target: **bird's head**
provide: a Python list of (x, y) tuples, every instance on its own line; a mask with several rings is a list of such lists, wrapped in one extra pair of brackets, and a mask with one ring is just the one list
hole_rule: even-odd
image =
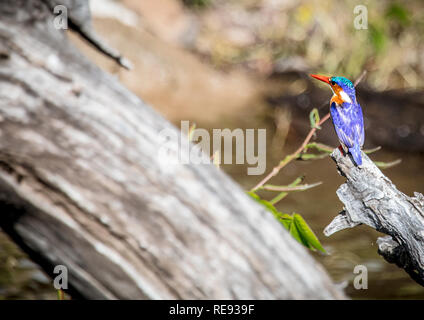
[(348, 79), (344, 77), (330, 77), (319, 75), (310, 74), (310, 76), (314, 78), (329, 84), (334, 94), (332, 100), (340, 104), (344, 102), (347, 103), (351, 103), (356, 101), (355, 88), (352, 82)]

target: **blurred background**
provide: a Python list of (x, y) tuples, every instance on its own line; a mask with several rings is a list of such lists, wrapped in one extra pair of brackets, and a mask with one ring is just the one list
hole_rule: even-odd
[[(424, 3), (420, 0), (402, 1), (348, 1), (322, 0), (317, 1), (265, 0), (90, 0), (95, 29), (109, 44), (118, 49), (134, 64), (133, 70), (126, 71), (95, 51), (70, 31), (69, 37), (93, 62), (114, 75), (125, 85), (178, 127), (181, 120), (188, 120), (202, 128), (267, 128), (267, 173), (285, 156), (300, 145), (310, 128), (308, 114), (317, 107), (322, 117), (327, 113), (331, 90), (307, 77), (310, 72), (327, 75), (345, 76), (354, 81), (365, 69), (368, 73), (357, 88), (357, 97), (363, 108), (366, 131), (366, 148), (382, 146), (382, 150), (372, 155), (371, 159), (389, 162), (401, 158), (403, 163), (384, 172), (400, 190), (409, 195), (415, 191), (424, 192), (424, 28)], [(363, 226), (341, 232), (327, 239), (321, 231), (343, 207), (335, 193), (342, 181), (330, 157), (312, 162), (296, 161), (287, 166), (271, 183), (285, 185), (304, 174), (306, 184), (322, 180), (323, 185), (307, 191), (291, 194), (277, 205), (282, 212), (299, 212), (315, 232), (329, 254), (312, 253), (325, 267), (336, 283), (345, 283), (348, 296), (360, 299), (393, 299), (424, 298), (424, 288), (412, 281), (404, 271), (388, 263), (377, 254), (377, 232)], [(0, 231), (0, 299), (56, 299), (56, 293), (47, 277)], [(262, 176), (248, 176), (246, 165), (222, 165), (223, 169), (246, 190), (254, 186)], [(355, 290), (352, 285), (353, 269), (358, 263), (368, 267), (368, 290)], [(331, 124), (328, 120), (317, 134), (317, 141), (334, 146), (339, 145)], [(354, 26), (354, 7), (364, 5), (368, 13), (367, 29), (356, 30)]]

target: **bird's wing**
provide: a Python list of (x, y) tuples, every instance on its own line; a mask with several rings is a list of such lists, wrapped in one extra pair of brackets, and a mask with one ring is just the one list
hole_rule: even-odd
[(341, 142), (348, 148), (352, 148), (357, 140), (356, 138), (357, 136), (355, 130), (356, 124), (353, 117), (352, 117), (350, 112), (344, 111), (342, 108), (344, 107), (337, 107), (335, 102), (331, 102), (330, 111), (334, 127), (338, 137)]
[(358, 138), (359, 144), (361, 148), (363, 146), (365, 137), (364, 136), (364, 123), (362, 110), (360, 105), (357, 102), (356, 109), (356, 118), (357, 122), (355, 125), (355, 132)]

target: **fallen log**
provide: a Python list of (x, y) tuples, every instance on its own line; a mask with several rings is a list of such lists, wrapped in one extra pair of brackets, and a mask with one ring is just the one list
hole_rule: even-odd
[(405, 270), (417, 283), (424, 285), (424, 196), (418, 192), (414, 192), (414, 197), (410, 197), (399, 191), (396, 187), (377, 167), (366, 154), (362, 153), (363, 157), (363, 165), (359, 167), (354, 166), (349, 156), (343, 156), (339, 149), (335, 149), (331, 156), (336, 163), (340, 174), (348, 180), (337, 189), (337, 195), (344, 205), (344, 208), (324, 230), (325, 236), (330, 236), (336, 232), (363, 224), (367, 225), (376, 230), (388, 235), (377, 240), (379, 254), (383, 256), (389, 263), (394, 263)]
[[(32, 0), (2, 0), (0, 6), (0, 226), (51, 276), (55, 265), (67, 266), (71, 296), (94, 299), (213, 299), (327, 299), (344, 298), (344, 294), (332, 282), (322, 267), (278, 223), (270, 213), (250, 199), (241, 188), (214, 166), (177, 163), (178, 152), (170, 152), (170, 163), (160, 158), (161, 134), (164, 130), (179, 136), (178, 130), (122, 85), (112, 76), (102, 71), (80, 54), (66, 38), (66, 33), (53, 27), (52, 1)], [(171, 149), (187, 151), (191, 146), (169, 141)], [(70, 5), (87, 5), (86, 1), (66, 1)], [(122, 63), (122, 57), (113, 50), (111, 57)], [(84, 37), (93, 37), (84, 27)], [(72, 6), (67, 9), (72, 20)], [(99, 46), (108, 53), (107, 46)]]

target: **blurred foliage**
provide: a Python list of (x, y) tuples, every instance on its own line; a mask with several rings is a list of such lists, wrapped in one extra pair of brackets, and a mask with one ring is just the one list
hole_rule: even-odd
[(209, 5), (210, 4), (210, 0), (181, 0), (185, 6), (186, 5), (187, 7), (196, 8), (203, 8)]
[(385, 46), (387, 37), (386, 36), (384, 31), (382, 27), (371, 24), (369, 30), (370, 28), (370, 39), (376, 53), (382, 52)]
[(294, 69), (306, 71), (313, 69), (317, 72), (327, 74), (344, 75), (353, 79), (364, 69), (370, 70), (370, 76), (367, 80), (374, 88), (381, 90), (395, 88), (424, 87), (424, 55), (423, 51), (424, 13), (422, 0), (414, 0), (402, 3), (390, 0), (365, 3), (368, 14), (368, 28), (359, 30), (354, 27), (355, 14), (354, 9), (359, 3), (355, 1), (315, 0), (311, 1), (277, 0), (209, 0), (211, 5), (201, 13), (200, 33), (196, 41), (195, 48), (210, 59), (216, 65), (223, 68), (236, 64), (242, 64), (255, 71), (268, 75), (276, 71), (279, 65), (284, 64), (283, 71)]
[(399, 23), (404, 26), (408, 25), (410, 21), (410, 14), (404, 6), (398, 3), (392, 3), (388, 8), (386, 14), (387, 18), (393, 20), (397, 21)]

